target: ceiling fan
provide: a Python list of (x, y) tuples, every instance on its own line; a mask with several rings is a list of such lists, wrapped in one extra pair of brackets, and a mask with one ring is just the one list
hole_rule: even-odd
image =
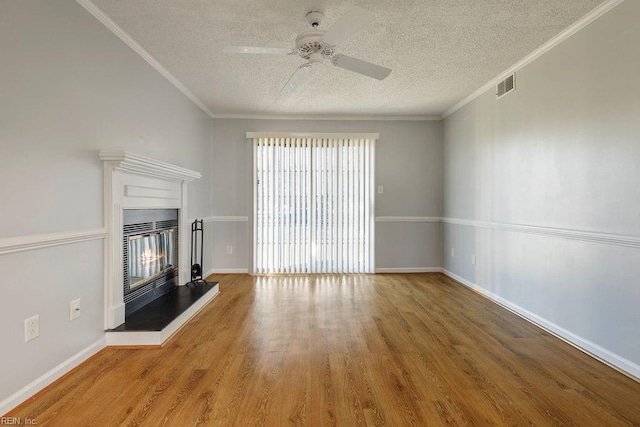
[(382, 66), (341, 54), (334, 54), (334, 49), (355, 34), (371, 21), (373, 17), (370, 13), (356, 6), (335, 23), (332, 27), (325, 31), (316, 28), (322, 23), (324, 15), (317, 11), (311, 11), (306, 14), (306, 19), (313, 29), (302, 33), (295, 39), (295, 47), (291, 49), (287, 48), (236, 46), (228, 46), (224, 48), (224, 53), (261, 54), (286, 55), (297, 55), (307, 60), (305, 64), (299, 66), (282, 89), (281, 93), (292, 93), (308, 75), (312, 67), (320, 65), (327, 60), (338, 67), (380, 80), (386, 78), (392, 70)]

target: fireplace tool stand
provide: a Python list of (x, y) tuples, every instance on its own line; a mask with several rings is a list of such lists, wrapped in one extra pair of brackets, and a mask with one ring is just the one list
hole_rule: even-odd
[(207, 282), (203, 278), (203, 220), (195, 220), (191, 226), (191, 281), (186, 284), (188, 285), (192, 285), (196, 286)]

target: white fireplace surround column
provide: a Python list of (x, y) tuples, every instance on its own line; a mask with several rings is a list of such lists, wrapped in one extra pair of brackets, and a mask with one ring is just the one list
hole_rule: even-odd
[(190, 269), (188, 255), (189, 243), (185, 244), (185, 238), (190, 235), (190, 227), (187, 221), (187, 183), (200, 178), (201, 173), (124, 151), (100, 151), (99, 156), (103, 162), (104, 178), (104, 218), (107, 235), (105, 242), (104, 286), (105, 296), (105, 329), (112, 329), (124, 323), (125, 319), (123, 264), (123, 230), (122, 221), (124, 209), (178, 209), (179, 232), (180, 240), (178, 258), (178, 285), (185, 285), (190, 279)]

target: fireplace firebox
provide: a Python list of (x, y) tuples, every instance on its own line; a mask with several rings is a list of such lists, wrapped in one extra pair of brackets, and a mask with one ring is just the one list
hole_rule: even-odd
[(179, 247), (178, 228), (178, 209), (124, 209), (123, 214), (123, 275), (125, 316), (129, 315), (176, 287), (178, 278), (178, 253)]

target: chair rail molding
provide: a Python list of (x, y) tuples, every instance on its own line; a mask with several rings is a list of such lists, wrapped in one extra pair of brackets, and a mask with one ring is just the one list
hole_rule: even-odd
[(377, 216), (375, 219), (376, 222), (399, 223), (410, 222), (435, 223), (441, 222), (441, 217), (412, 216)]
[(629, 247), (640, 248), (640, 237), (599, 232), (563, 228), (517, 224), (464, 219), (446, 217), (441, 220), (446, 224), (450, 224), (482, 228), (521, 233), (533, 234), (577, 240), (595, 243), (606, 244)]
[(98, 229), (77, 230), (60, 232), (45, 234), (0, 238), (0, 255), (5, 255), (20, 252), (77, 243), (94, 240), (105, 239), (107, 235), (106, 228), (96, 228)]
[(204, 223), (205, 222), (248, 222), (250, 217), (246, 216), (210, 216), (203, 218)]

